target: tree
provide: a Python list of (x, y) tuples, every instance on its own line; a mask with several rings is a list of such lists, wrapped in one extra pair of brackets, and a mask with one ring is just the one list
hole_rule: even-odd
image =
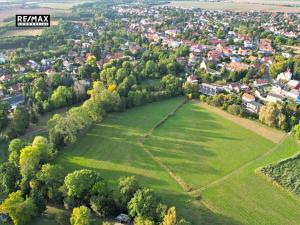
[(64, 86), (59, 86), (52, 94), (50, 99), (52, 104), (53, 104), (55, 108), (59, 108), (60, 107), (65, 106), (71, 102), (73, 95), (72, 89), (68, 87)]
[(10, 139), (14, 138), (19, 135), (23, 134), (26, 129), (29, 125), (30, 117), (29, 113), (26, 107), (19, 104), (12, 114), (11, 119), (11, 120), (8, 127), (7, 126), (6, 135), (8, 139)]
[(168, 211), (166, 215), (164, 216), (162, 225), (177, 225), (177, 220), (176, 211), (175, 207), (171, 207)]
[(0, 211), (10, 214), (9, 215), (15, 225), (25, 225), (29, 223), (32, 218), (36, 215), (36, 208), (31, 198), (27, 198), (26, 201), (22, 196), (21, 191), (17, 191), (10, 194), (4, 201), (0, 206)]
[(65, 184), (67, 189), (67, 193), (69, 197), (75, 197), (81, 199), (88, 199), (91, 194), (91, 191), (94, 185), (98, 182), (102, 180), (102, 179), (98, 173), (94, 171), (86, 169), (81, 169), (83, 170), (77, 170), (72, 173), (69, 173), (65, 178), (64, 182)]
[(295, 125), (293, 128), (293, 132), (297, 139), (299, 140), (300, 138), (300, 121), (299, 124)]
[(234, 115), (241, 115), (242, 111), (242, 107), (241, 106), (236, 104), (231, 104), (233, 105), (229, 105), (227, 109), (228, 112)]
[(286, 128), (286, 116), (282, 113), (283, 107), (280, 103), (276, 103), (268, 102), (266, 105), (261, 107), (259, 114), (259, 120), (263, 123), (268, 125), (268, 126), (284, 129)]
[(37, 148), (40, 153), (40, 161), (44, 163), (48, 161), (53, 157), (54, 151), (52, 144), (48, 142), (47, 138), (40, 136), (36, 136), (33, 141), (31, 146)]
[(89, 209), (85, 206), (81, 206), (77, 208), (74, 208), (71, 216), (70, 221), (71, 225), (91, 225), (92, 223), (91, 214), (90, 209)]
[(134, 223), (136, 225), (155, 225), (155, 222), (154, 221), (150, 219), (146, 219), (139, 216), (137, 216), (136, 218), (135, 216)]
[(62, 200), (62, 195), (59, 189), (62, 185), (64, 181), (64, 172), (61, 167), (57, 165), (45, 164), (41, 167), (41, 170), (36, 174), (36, 178), (38, 182), (40, 182), (41, 185), (45, 187), (47, 194), (48, 199), (49, 199), (56, 203), (60, 203)]
[(135, 177), (133, 176), (129, 176), (131, 177), (122, 177), (119, 179), (119, 183), (118, 185), (120, 196), (119, 200), (122, 207), (125, 208), (126, 208), (128, 203), (132, 198), (137, 190), (139, 189), (139, 185)]
[(19, 161), (20, 153), (21, 149), (26, 146), (27, 143), (24, 141), (20, 139), (13, 139), (10, 143), (8, 148), (10, 153), (9, 156), (9, 162), (13, 163), (17, 166), (19, 165)]
[(144, 189), (139, 189), (134, 195), (134, 196), (130, 201), (128, 204), (128, 209), (130, 216), (134, 217), (137, 216), (147, 219), (154, 220), (157, 218), (156, 209), (159, 203), (159, 199), (155, 195), (153, 190), (146, 188), (142, 188)]
[(88, 56), (86, 63), (91, 66), (94, 67), (96, 67), (96, 57), (92, 55)]
[(55, 217), (55, 222), (59, 225), (68, 225), (70, 221), (70, 219), (68, 213), (67, 213), (64, 211), (60, 211), (56, 213), (55, 212), (54, 219)]
[(20, 152), (21, 149), (26, 146), (26, 142), (21, 139), (17, 138), (12, 140), (11, 140), (9, 144), (9, 147), (8, 148), (10, 152), (11, 152), (15, 151)]
[(8, 118), (10, 106), (8, 102), (6, 101), (0, 101), (0, 130), (4, 129), (7, 126), (8, 122)]
[(91, 54), (95, 56), (97, 60), (100, 60), (101, 56), (101, 49), (99, 45), (97, 45), (93, 44), (91, 48)]
[(31, 146), (25, 146), (21, 151), (19, 163), (20, 168), (20, 172), (22, 176), (22, 181), (21, 186), (23, 190), (26, 190), (28, 188), (29, 180), (34, 177), (34, 176), (38, 169), (40, 162), (40, 156), (41, 154), (38, 148)]
[(106, 217), (110, 215), (114, 212), (115, 208), (115, 204), (113, 198), (112, 199), (111, 195), (96, 195), (91, 197), (90, 202), (91, 209), (99, 216), (102, 217)]
[(0, 192), (4, 194), (8, 194), (16, 190), (18, 186), (18, 183), (21, 177), (17, 165), (14, 164), (9, 162), (4, 162), (4, 163), (0, 165)]
[(174, 76), (175, 75), (166, 75), (161, 79), (161, 83), (162, 89), (163, 89), (169, 92), (173, 96), (175, 96), (181, 94), (181, 90), (182, 84), (179, 78)]

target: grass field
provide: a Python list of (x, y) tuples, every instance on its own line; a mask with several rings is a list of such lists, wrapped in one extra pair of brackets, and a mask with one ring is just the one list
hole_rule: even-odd
[(47, 8), (58, 9), (67, 10), (65, 9), (70, 9), (74, 6), (88, 2), (90, 1), (73, 1), (71, 2), (46, 2), (38, 3), (38, 6), (43, 8), (43, 7)]
[(167, 5), (172, 7), (195, 8), (199, 8), (211, 10), (220, 10), (243, 11), (247, 11), (251, 10), (256, 11), (277, 12), (281, 12), (300, 13), (300, 5), (299, 1), (278, 1), (266, 0), (262, 1), (258, 0), (233, 0), (231, 1), (221, 1), (217, 2), (201, 1), (172, 1)]
[[(131, 109), (124, 113), (114, 113), (108, 116), (103, 122), (98, 124), (75, 144), (66, 148), (58, 157), (56, 163), (63, 165), (67, 172), (82, 168), (95, 169), (115, 187), (120, 176), (129, 175), (136, 175), (143, 186), (147, 186), (155, 189), (165, 202), (176, 206), (180, 215), (184, 216), (194, 224), (226, 224), (230, 225), (249, 224), (280, 225), (284, 224), (295, 225), (300, 221), (300, 205), (298, 201), (286, 192), (276, 187), (258, 172), (258, 168), (288, 157), (299, 151), (299, 147), (291, 136), (287, 136), (280, 143), (276, 144), (237, 124), (203, 108), (196, 103), (190, 102), (186, 104), (157, 128), (153, 129), (158, 122), (183, 102), (183, 98), (176, 98)], [(191, 193), (184, 192), (181, 187), (165, 168), (160, 165), (158, 161), (162, 163), (185, 182), (194, 189)], [(144, 144), (145, 150), (140, 144), (140, 140), (148, 134)], [(201, 201), (195, 198), (199, 192), (202, 197)], [(152, 156), (147, 153), (148, 150)]]

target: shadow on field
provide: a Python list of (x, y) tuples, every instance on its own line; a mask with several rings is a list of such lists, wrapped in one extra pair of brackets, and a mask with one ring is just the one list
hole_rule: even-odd
[(62, 162), (63, 165), (65, 165), (69, 172), (73, 171), (77, 169), (92, 169), (100, 173), (102, 177), (106, 179), (109, 183), (112, 189), (116, 190), (117, 188), (118, 179), (123, 176), (135, 176), (143, 188), (144, 187), (149, 187), (154, 189), (163, 202), (169, 206), (176, 206), (177, 211), (179, 216), (183, 217), (189, 221), (194, 225), (242, 225), (242, 223), (233, 220), (225, 216), (212, 211), (199, 202), (201, 201), (195, 199), (187, 193), (181, 192), (180, 188), (178, 191), (174, 190), (173, 191), (169, 188), (171, 184), (167, 181), (163, 180), (160, 178), (156, 179), (148, 176), (136, 173), (131, 173), (127, 171), (117, 170), (102, 169), (93, 167), (93, 165), (88, 166), (86, 165), (84, 166), (69, 162)]
[(170, 206), (176, 206), (177, 211), (179, 216), (181, 216), (192, 222), (193, 225), (242, 225), (242, 223), (226, 216), (220, 214), (212, 211), (206, 207), (198, 200), (193, 200), (192, 197), (187, 194), (179, 193), (166, 192), (162, 192), (158, 194), (160, 194), (165, 202)]

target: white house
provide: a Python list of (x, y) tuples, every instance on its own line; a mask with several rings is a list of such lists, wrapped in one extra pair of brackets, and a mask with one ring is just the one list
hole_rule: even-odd
[(290, 81), (292, 77), (292, 72), (291, 74), (290, 69), (288, 69), (288, 70), (284, 72), (279, 74), (277, 77), (277, 81), (282, 80), (286, 81)]

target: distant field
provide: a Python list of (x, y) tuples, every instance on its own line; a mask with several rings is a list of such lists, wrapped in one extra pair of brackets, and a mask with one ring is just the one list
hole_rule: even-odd
[[(255, 11), (278, 12), (287, 12), (300, 13), (300, 2), (294, 1), (270, 1), (272, 0), (261, 1), (257, 0), (253, 1), (248, 1), (244, 0), (242, 1), (236, 0), (231, 1), (223, 2), (212, 2), (190, 1), (172, 1), (167, 5), (172, 7), (195, 8), (199, 8), (211, 10), (222, 10), (243, 11), (247, 11), (251, 10)], [(292, 5), (294, 7), (288, 7)], [(285, 3), (288, 2), (288, 4)]]
[[(256, 225), (299, 225), (300, 217), (300, 205), (298, 201), (285, 192), (275, 187), (256, 171), (258, 167), (262, 167), (270, 163), (290, 156), (299, 151), (299, 147), (291, 137), (285, 138), (283, 142), (276, 144), (241, 126), (201, 107), (193, 102), (189, 102), (157, 128), (150, 132), (159, 121), (181, 104), (182, 97), (134, 108), (122, 113), (112, 113), (103, 122), (98, 124), (75, 144), (64, 149), (57, 158), (56, 163), (63, 165), (67, 172), (82, 168), (87, 168), (96, 170), (114, 186), (120, 176), (129, 175), (136, 175), (143, 186), (153, 187), (169, 205), (175, 205), (180, 215), (184, 216), (196, 225), (208, 224), (217, 225), (239, 225), (243, 224)], [(185, 192), (165, 168), (158, 163), (159, 161), (184, 181), (194, 188), (190, 194)], [(141, 141), (147, 133), (144, 148), (140, 145)], [(202, 202), (195, 199), (199, 192), (202, 196)]]
[(90, 2), (88, 1), (81, 1), (77, 2), (76, 1), (72, 2), (47, 2), (47, 3), (45, 2), (37, 4), (41, 7), (43, 7), (55, 9), (70, 9), (74, 6), (85, 3), (86, 2)]
[[(6, 32), (5, 33), (0, 35), (0, 37), (5, 37), (22, 36), (37, 36), (41, 35), (43, 31), (46, 28), (42, 28), (36, 29), (38, 28), (26, 29), (18, 29), (17, 26), (14, 30), (10, 30)], [(50, 22), (51, 24), (51, 26), (53, 26), (57, 25), (59, 21), (57, 20), (55, 20)]]
[(37, 8), (27, 9), (29, 8), (24, 9), (20, 8), (15, 8), (17, 9), (12, 9), (0, 10), (0, 24), (6, 18), (14, 16), (17, 14), (48, 14), (53, 15), (70, 12), (68, 10), (44, 8)]

